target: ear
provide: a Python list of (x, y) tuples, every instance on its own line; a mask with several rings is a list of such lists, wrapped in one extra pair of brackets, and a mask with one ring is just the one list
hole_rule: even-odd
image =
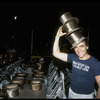
[(89, 48), (87, 45), (87, 50)]

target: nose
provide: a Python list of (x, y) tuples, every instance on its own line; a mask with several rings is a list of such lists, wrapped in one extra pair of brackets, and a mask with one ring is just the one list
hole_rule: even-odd
[(82, 50), (78, 47), (77, 50), (78, 51)]

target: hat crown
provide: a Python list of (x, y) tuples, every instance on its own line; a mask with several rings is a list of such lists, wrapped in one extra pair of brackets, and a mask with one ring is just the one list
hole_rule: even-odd
[(79, 23), (79, 19), (77, 17), (73, 17), (71, 13), (69, 12), (64, 13), (62, 16), (61, 14), (60, 20), (62, 24), (66, 23), (66, 22), (75, 18), (76, 18), (75, 21), (75, 22)]

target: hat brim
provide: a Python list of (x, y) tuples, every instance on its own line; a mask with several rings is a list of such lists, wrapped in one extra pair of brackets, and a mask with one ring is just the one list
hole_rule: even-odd
[(85, 37), (82, 39), (72, 47), (70, 48), (73, 49), (78, 45), (78, 44), (87, 39), (89, 38), (87, 37)]
[(46, 62), (44, 61), (39, 61), (40, 64), (41, 62), (41, 64)]

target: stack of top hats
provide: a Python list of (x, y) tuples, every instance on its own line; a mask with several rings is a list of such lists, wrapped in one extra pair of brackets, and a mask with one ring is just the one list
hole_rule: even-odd
[(76, 17), (73, 17), (71, 13), (69, 12), (64, 13), (62, 16), (61, 14), (60, 20), (63, 25), (62, 26), (62, 31), (65, 32), (66, 32), (65, 38), (71, 43), (72, 47), (71, 49), (72, 49), (78, 44), (84, 40), (85, 38), (82, 33), (83, 33), (83, 28), (82, 27), (78, 27), (79, 21), (80, 20)]

